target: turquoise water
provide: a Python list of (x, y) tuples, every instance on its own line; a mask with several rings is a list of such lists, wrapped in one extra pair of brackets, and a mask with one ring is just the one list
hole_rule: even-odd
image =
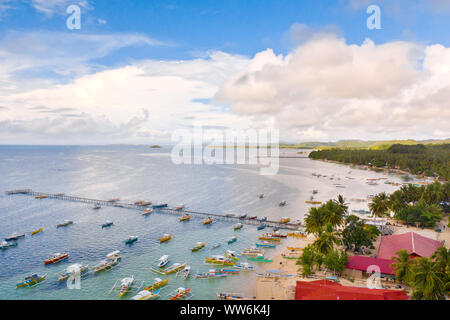
[[(26, 237), (18, 241), (18, 247), (0, 251), (0, 299), (119, 299), (118, 293), (108, 293), (117, 280), (133, 275), (138, 283), (151, 283), (158, 275), (151, 272), (159, 257), (165, 254), (170, 255), (170, 263), (186, 263), (192, 267), (192, 274), (208, 271), (212, 266), (204, 264), (204, 257), (214, 254), (223, 254), (225, 249), (240, 251), (255, 244), (257, 235), (266, 231), (258, 231), (252, 226), (246, 226), (240, 231), (233, 231), (234, 223), (216, 222), (209, 226), (202, 225), (202, 219), (194, 218), (181, 224), (176, 216), (156, 212), (146, 218), (133, 210), (114, 207), (105, 207), (94, 211), (91, 205), (51, 199), (37, 199), (23, 195), (6, 196), (3, 192), (7, 190), (25, 188), (51, 193), (63, 192), (69, 195), (102, 199), (119, 198), (125, 202), (148, 200), (155, 202), (166, 202), (173, 206), (184, 204), (194, 211), (217, 213), (244, 213), (278, 219), (285, 215), (295, 220), (301, 219), (309, 206), (303, 202), (308, 199), (313, 189), (320, 190), (315, 199), (326, 200), (340, 193), (349, 198), (359, 198), (382, 191), (392, 192), (396, 188), (390, 185), (367, 186), (365, 178), (384, 176), (377, 173), (306, 159), (280, 159), (280, 170), (277, 176), (260, 176), (258, 165), (174, 165), (170, 159), (170, 148), (152, 149), (142, 146), (67, 147), (32, 147), (2, 146), (0, 150), (0, 237), (4, 238), (14, 232), (26, 233)], [(250, 297), (255, 295), (256, 273), (243, 273), (220, 279), (208, 280), (191, 278), (186, 281), (171, 274), (169, 284), (161, 292), (161, 299), (168, 299), (179, 286), (192, 287), (193, 299), (215, 299), (218, 291), (240, 292)], [(89, 274), (81, 280), (81, 290), (69, 290), (64, 282), (58, 284), (56, 275), (72, 263), (88, 263), (92, 268), (113, 250), (121, 250), (122, 260), (113, 270), (95, 275)], [(33, 288), (15, 289), (15, 283), (32, 273), (47, 274), (47, 280)], [(70, 259), (56, 265), (44, 266), (43, 261), (54, 252), (70, 252)], [(161, 245), (157, 239), (164, 233), (174, 233), (174, 239)], [(206, 241), (206, 248), (194, 253), (189, 250), (198, 241)], [(140, 239), (130, 247), (123, 242), (130, 235), (137, 235)], [(66, 219), (74, 220), (74, 225), (57, 229), (56, 225)], [(334, 176), (333, 180), (311, 176), (314, 172)], [(102, 230), (101, 225), (107, 220), (114, 221), (114, 226)], [(44, 226), (45, 231), (32, 237), (29, 232)], [(239, 240), (229, 246), (225, 241), (235, 234)], [(364, 210), (366, 204), (352, 203), (351, 208)], [(267, 250), (266, 256), (272, 256), (283, 248)], [(280, 200), (287, 200), (287, 207), (278, 207)], [(218, 241), (222, 246), (214, 250), (209, 248)], [(256, 196), (265, 192), (265, 198), (261, 200)], [(258, 271), (265, 270), (264, 264), (259, 264)], [(335, 188), (338, 181), (345, 189)], [(294, 240), (285, 240), (283, 247)], [(395, 177), (388, 177), (395, 182), (400, 180)], [(354, 180), (345, 179), (350, 174)]]

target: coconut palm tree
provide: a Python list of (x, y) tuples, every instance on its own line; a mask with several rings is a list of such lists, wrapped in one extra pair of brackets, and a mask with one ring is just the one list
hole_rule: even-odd
[(317, 251), (318, 252), (322, 254), (326, 254), (335, 247), (333, 245), (337, 245), (341, 242), (337, 236), (333, 230), (333, 228), (329, 223), (326, 227), (322, 228), (319, 230), (317, 238), (312, 245)]
[(389, 209), (389, 198), (385, 192), (376, 195), (369, 204), (369, 207), (373, 215), (378, 217), (382, 217), (386, 215), (388, 213)]
[(431, 257), (439, 268), (440, 272), (444, 273), (446, 272), (446, 268), (450, 265), (450, 249), (445, 248), (447, 247), (442, 246), (435, 251)]
[(305, 231), (310, 234), (315, 233), (317, 233), (324, 224), (325, 224), (322, 212), (319, 208), (313, 207), (311, 207), (308, 214), (304, 219), (305, 225)]
[(444, 274), (439, 270), (439, 266), (428, 258), (418, 258), (417, 262), (413, 268), (412, 278), (411, 283), (413, 287), (413, 298), (417, 300), (440, 300), (445, 299), (445, 289)]
[(338, 195), (338, 197), (335, 201), (338, 205), (344, 216), (348, 214), (348, 203), (345, 202), (345, 198), (341, 195)]
[(412, 270), (412, 265), (413, 267), (414, 262), (411, 258), (410, 260), (410, 254), (405, 250), (401, 250), (395, 253), (397, 255), (391, 258), (396, 261), (396, 262), (390, 265), (395, 271), (396, 276), (396, 280), (401, 283), (408, 283), (410, 279)]
[(345, 211), (344, 210), (338, 202), (333, 200), (328, 200), (321, 208), (322, 211), (323, 209), (324, 221), (328, 224), (329, 224), (333, 227), (339, 226), (343, 224)]

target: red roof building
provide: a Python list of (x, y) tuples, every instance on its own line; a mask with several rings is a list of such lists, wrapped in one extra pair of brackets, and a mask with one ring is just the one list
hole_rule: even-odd
[(428, 257), (432, 255), (437, 249), (443, 245), (441, 242), (425, 237), (419, 234), (412, 232), (401, 234), (396, 235), (382, 236), (378, 254), (378, 259), (392, 259), (392, 257), (396, 256), (396, 252), (401, 250), (405, 250), (409, 253), (412, 258), (417, 257)]
[(347, 269), (360, 270), (360, 271), (372, 273), (372, 270), (368, 271), (369, 267), (374, 266), (379, 267), (380, 273), (388, 275), (395, 275), (395, 271), (390, 267), (391, 264), (396, 262), (394, 260), (374, 258), (370, 257), (362, 256), (348, 256), (348, 262), (346, 266)]
[(409, 300), (409, 298), (405, 291), (401, 290), (396, 290), (374, 289), (355, 287), (348, 287), (329, 280), (324, 279), (309, 282), (307, 281), (297, 281), (295, 296), (295, 300)]

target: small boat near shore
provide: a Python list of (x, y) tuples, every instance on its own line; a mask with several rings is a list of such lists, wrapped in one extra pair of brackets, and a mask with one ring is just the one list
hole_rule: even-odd
[(92, 209), (94, 210), (98, 210), (101, 209), (101, 205), (98, 203), (96, 203)]
[(152, 300), (157, 298), (161, 295), (159, 295), (160, 289), (154, 292), (151, 292), (147, 290), (143, 290), (141, 291), (131, 298), (133, 300)]
[(31, 232), (31, 235), (34, 235), (39, 233), (43, 231), (45, 229), (42, 227), (38, 229)]
[(259, 199), (263, 199), (265, 195), (262, 193), (263, 194), (259, 194), (258, 197)]
[(182, 269), (186, 266), (186, 263), (182, 264), (178, 263), (175, 263), (165, 271), (166, 275), (168, 275), (172, 273), (176, 272)]
[(157, 266), (159, 267), (157, 268), (162, 268), (168, 264), (169, 260), (169, 256), (168, 255), (164, 255), (160, 257), (158, 261), (159, 261)]
[(211, 248), (211, 249), (215, 249), (221, 246), (221, 244), (219, 243), (214, 244)]
[(223, 256), (214, 255), (216, 256), (209, 257), (205, 257), (205, 262), (208, 263), (222, 265), (232, 266), (236, 263), (235, 262)]
[(54, 255), (50, 257), (46, 260), (44, 260), (44, 264), (46, 265), (59, 263), (60, 262), (64, 260), (69, 258), (69, 254), (67, 253), (62, 253), (64, 254), (59, 253), (55, 253)]
[(257, 229), (258, 230), (262, 230), (266, 228), (267, 226), (267, 224), (262, 224), (258, 226)]
[(359, 209), (361, 210), (352, 210), (353, 213), (366, 214), (371, 214), (371, 212), (363, 209)]
[(256, 243), (256, 247), (272, 248), (276, 248), (276, 245), (270, 243), (266, 241), (263, 243)]
[(230, 250), (226, 250), (224, 254), (225, 257), (231, 260), (233, 260), (238, 261), (239, 259), (235, 251)]
[(34, 197), (36, 198), (34, 199), (44, 199), (49, 197), (45, 195), (39, 195)]
[(180, 219), (181, 222), (190, 220), (191, 219), (191, 215), (189, 214), (185, 214), (181, 217), (180, 217), (179, 221)]
[(236, 231), (237, 230), (239, 230), (243, 228), (243, 224), (241, 223), (236, 223), (238, 224), (234, 225), (233, 229)]
[(89, 265), (75, 264), (72, 265), (65, 269), (65, 271), (58, 273), (58, 281), (60, 282), (66, 280), (72, 275), (82, 275), (86, 273), (89, 269)]
[(255, 220), (259, 217), (256, 216), (252, 216), (247, 219), (251, 220)]
[(227, 241), (228, 244), (231, 244), (237, 241), (238, 238), (235, 236), (234, 236), (228, 240)]
[(268, 263), (273, 262), (273, 260), (269, 258), (267, 258), (262, 255), (259, 255), (255, 257), (248, 257), (248, 259), (253, 261), (260, 262)]
[(287, 238), (287, 234), (282, 234), (277, 231), (276, 231), (272, 233), (267, 233), (263, 235), (264, 237), (279, 238)]
[(256, 248), (245, 248), (241, 254), (241, 255), (246, 256), (256, 256), (260, 254), (264, 254), (266, 252), (262, 249)]
[(259, 221), (262, 222), (266, 222), (267, 221), (267, 217), (264, 216), (260, 218)]
[(209, 272), (196, 274), (195, 278), (200, 279), (207, 279), (222, 278), (227, 277), (227, 274), (222, 272), (220, 272), (214, 269), (211, 269), (208, 271)]
[(212, 224), (213, 220), (211, 217), (206, 218), (203, 222), (203, 225), (207, 225)]
[(239, 219), (245, 219), (247, 216), (247, 214), (243, 214), (239, 216)]
[(169, 278), (167, 278), (163, 280), (160, 278), (155, 278), (153, 283), (150, 285), (144, 287), (144, 290), (148, 290), (151, 291), (156, 290), (167, 285), (169, 281)]
[(309, 200), (305, 201), (305, 203), (310, 204), (318, 205), (323, 203), (320, 201), (316, 201)]
[(294, 232), (288, 232), (287, 235), (288, 237), (301, 238), (305, 238), (307, 237), (306, 234), (304, 234), (298, 231)]
[(4, 238), (4, 240), (8, 242), (9, 241), (15, 241), (21, 238), (25, 237), (25, 234), (22, 234), (14, 233), (8, 237)]
[(22, 281), (18, 282), (16, 285), (17, 288), (26, 287), (32, 287), (38, 284), (44, 280), (46, 279), (47, 274), (41, 276), (37, 274), (33, 274), (29, 276), (28, 276)]
[(248, 263), (244, 262), (235, 265), (234, 268), (238, 269), (242, 271), (254, 271), (257, 269), (252, 265)]
[(151, 214), (153, 211), (153, 209), (147, 208), (146, 208), (142, 214), (143, 216), (147, 216)]
[(286, 205), (287, 204), (286, 200), (284, 200), (280, 202), (279, 205), (280, 206), (282, 207)]
[(13, 242), (3, 241), (0, 244), (0, 249), (4, 250), (9, 248), (17, 246), (17, 242)]
[(168, 207), (168, 204), (166, 203), (160, 203), (152, 205), (153, 208), (164, 208)]
[(187, 207), (185, 206), (187, 205), (183, 204), (178, 206), (174, 209), (177, 211), (181, 211), (185, 209)]
[(73, 224), (73, 221), (69, 220), (64, 220), (64, 221), (56, 226), (58, 228), (65, 227)]
[(113, 225), (113, 222), (111, 221), (106, 221), (105, 223), (101, 225), (102, 229), (105, 228), (109, 227)]
[(138, 237), (136, 236), (130, 236), (129, 238), (125, 240), (125, 244), (130, 245), (137, 241), (138, 241)]
[(160, 243), (166, 242), (172, 239), (173, 238), (173, 234), (165, 234), (161, 237), (157, 239), (161, 242)]
[(191, 287), (187, 289), (183, 288), (185, 287), (180, 287), (175, 291), (175, 295), (170, 298), (170, 300), (178, 300), (183, 298), (189, 295), (190, 291), (191, 291)]
[(190, 276), (191, 268), (190, 266), (186, 266), (183, 270), (183, 279), (185, 280)]
[(291, 219), (287, 217), (284, 217), (280, 219), (280, 223), (285, 224), (285, 223), (289, 223)]
[(205, 247), (206, 243), (204, 242), (198, 242), (195, 244), (197, 245), (192, 248), (191, 249), (192, 252), (195, 252), (200, 250)]
[(274, 237), (265, 236), (261, 236), (257, 238), (260, 240), (262, 240), (271, 241), (280, 242), (281, 240), (280, 238)]
[(119, 296), (122, 297), (130, 291), (134, 282), (134, 276), (130, 276), (132, 277), (129, 277), (122, 279), (120, 285), (118, 289), (119, 291)]
[(108, 271), (112, 269), (115, 265), (117, 265), (122, 256), (119, 255), (120, 251), (116, 250), (106, 255), (106, 259), (102, 260), (101, 262), (94, 267), (94, 273), (97, 273), (103, 271)]
[(221, 300), (248, 300), (248, 298), (245, 298), (242, 294), (230, 293), (218, 293), (217, 296), (218, 299)]

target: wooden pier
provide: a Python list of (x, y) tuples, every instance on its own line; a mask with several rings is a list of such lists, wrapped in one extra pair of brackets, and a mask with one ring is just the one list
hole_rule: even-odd
[[(277, 227), (281, 229), (298, 230), (303, 226), (300, 222), (281, 223), (278, 221), (272, 221), (268, 220), (263, 222), (258, 219), (252, 219), (246, 218), (242, 219), (237, 216), (239, 215), (229, 216), (222, 214), (201, 212), (183, 209), (184, 210), (177, 210), (174, 208), (167, 207), (165, 208), (153, 208), (154, 211), (181, 216), (186, 213), (195, 217), (204, 218), (211, 217), (217, 220), (232, 222), (238, 222), (249, 225), (258, 225), (265, 223), (269, 227)], [(8, 195), (27, 195), (37, 197), (41, 199), (49, 198), (54, 199), (77, 202), (96, 205), (118, 207), (143, 211), (152, 205), (146, 206), (118, 201), (103, 200), (72, 196), (61, 193), (56, 194), (39, 192), (28, 189), (21, 189), (17, 190), (13, 190), (4, 192)]]

